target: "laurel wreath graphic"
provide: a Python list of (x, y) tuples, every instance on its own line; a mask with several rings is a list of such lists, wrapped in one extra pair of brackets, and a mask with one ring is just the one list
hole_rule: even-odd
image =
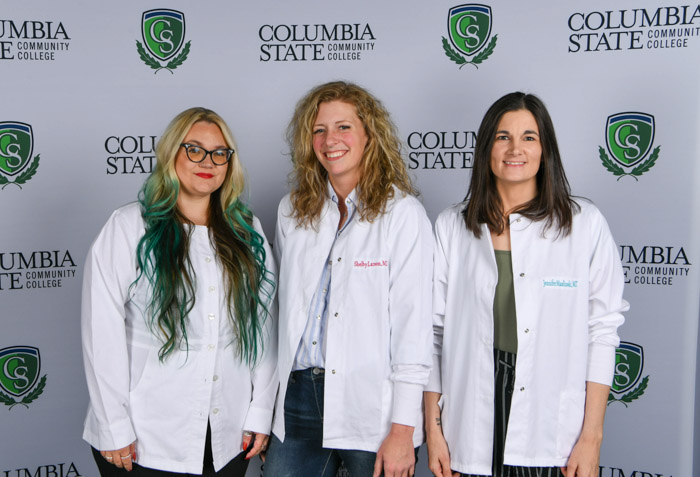
[(478, 65), (487, 59), (492, 54), (497, 42), (497, 35), (494, 35), (488, 45), (478, 54), (471, 61), (467, 61), (467, 59), (454, 50), (450, 45), (446, 37), (442, 37), (443, 48), (447, 57), (459, 65), (460, 65), (459, 69), (468, 64), (471, 64), (478, 69)]
[(2, 190), (6, 187), (11, 184), (17, 185), (22, 190), (21, 184), (24, 184), (35, 175), (39, 164), (40, 156), (39, 154), (34, 157), (32, 162), (28, 168), (23, 172), (13, 181), (11, 181), (5, 176), (0, 174), (0, 185), (2, 185)]
[(187, 41), (181, 52), (172, 59), (164, 66), (155, 58), (149, 54), (141, 43), (137, 39), (136, 41), (138, 54), (142, 61), (151, 68), (156, 70), (154, 74), (163, 69), (169, 71), (173, 74), (172, 70), (176, 69), (179, 66), (187, 59), (190, 49), (191, 41)]
[(612, 392), (609, 394), (607, 406), (614, 402), (620, 402), (626, 407), (628, 407), (628, 404), (642, 396), (648, 384), (649, 376), (645, 376), (642, 380), (638, 386), (634, 389), (620, 398), (619, 399), (615, 398)]
[(35, 399), (39, 397), (42, 393), (46, 384), (46, 374), (41, 379), (39, 383), (29, 394), (25, 395), (21, 401), (17, 401), (12, 397), (0, 392), (0, 402), (8, 406), (10, 411), (15, 405), (22, 405), (28, 408), (28, 404), (32, 403)]
[(609, 158), (603, 147), (599, 146), (599, 156), (605, 168), (616, 176), (619, 176), (617, 180), (619, 181), (623, 176), (631, 176), (638, 182), (637, 176), (638, 177), (649, 171), (655, 164), (655, 163), (658, 158), (661, 146), (657, 146), (653, 151), (649, 158), (642, 162), (628, 173), (624, 171), (624, 169)]

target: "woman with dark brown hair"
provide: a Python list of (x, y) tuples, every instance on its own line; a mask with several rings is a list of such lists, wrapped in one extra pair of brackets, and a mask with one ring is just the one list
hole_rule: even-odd
[(426, 428), (430, 468), (438, 477), (488, 475), (503, 477), (546, 476), (597, 477), (604, 415), (614, 371), (615, 350), (619, 342), (617, 330), (629, 305), (622, 299), (623, 275), (617, 250), (604, 217), (591, 202), (573, 198), (562, 165), (552, 122), (544, 105), (536, 96), (513, 92), (493, 103), (479, 127), (471, 180), (466, 200), (442, 212), (436, 223), (434, 291), (434, 359), (430, 382), (425, 391)]

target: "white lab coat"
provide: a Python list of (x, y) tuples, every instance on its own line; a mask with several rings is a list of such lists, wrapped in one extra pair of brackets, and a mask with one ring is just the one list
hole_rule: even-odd
[[(415, 427), (414, 444), (419, 446), (423, 440), (421, 398), (431, 364), (431, 291), (433, 238), (430, 224), (423, 207), (415, 197), (404, 195), (395, 188), (395, 197), (387, 203), (386, 211), (371, 223), (359, 220), (359, 211), (354, 214), (353, 221), (337, 239), (333, 248), (331, 289), (328, 311), (324, 408), (323, 446), (329, 448), (352, 449), (376, 452), (389, 431), (392, 422)], [(279, 292), (280, 314), (280, 335), (279, 364), (280, 388), (273, 427), (276, 436), (284, 441), (284, 405), (288, 377), (307, 321), (309, 306), (336, 233), (340, 217), (337, 205), (328, 199), (323, 207), (317, 229), (298, 227), (287, 195), (279, 205), (274, 249), (280, 269)]]
[[(619, 343), (617, 329), (624, 321), (621, 313), (630, 307), (623, 299), (623, 275), (617, 250), (606, 221), (594, 205), (580, 200), (581, 212), (574, 215), (571, 235), (555, 238), (558, 230), (551, 228), (543, 235), (543, 222), (533, 222), (517, 214), (510, 215), (511, 254), (516, 307), (518, 348), (515, 383), (505, 449), (505, 464), (519, 466), (564, 466), (580, 433), (584, 414), (586, 380), (610, 386), (614, 373), (615, 350)], [(443, 431), (450, 450), (452, 469), (464, 473), (491, 475), (494, 412), (493, 303), (498, 276), (494, 252), (488, 228), (484, 223), (480, 240), (467, 230), (461, 214), (463, 203), (447, 208), (437, 219), (434, 286), (434, 365), (427, 391), (441, 393)]]
[[(195, 306), (188, 316), (188, 346), (182, 345), (171, 353), (163, 363), (158, 360), (158, 352), (163, 343), (149, 330), (144, 314), (148, 301), (148, 289), (145, 278), (129, 293), (129, 287), (136, 278), (136, 246), (145, 231), (140, 206), (135, 202), (115, 211), (91, 247), (86, 261), (82, 300), (82, 329), (84, 358), (90, 403), (82, 437), (98, 450), (112, 450), (124, 447), (136, 440), (139, 465), (174, 472), (200, 474), (202, 470), (207, 421), (211, 422), (214, 465), (217, 471), (241, 451), (242, 430), (247, 430), (269, 434), (277, 385), (276, 366), (276, 303), (267, 302), (272, 315), (265, 322), (265, 351), (253, 369), (235, 356), (235, 336), (228, 316), (222, 273), (206, 227), (196, 225), (191, 238), (189, 255), (196, 277)], [(276, 268), (266, 241), (268, 271), (274, 274)], [(255, 229), (264, 237), (260, 223), (254, 219)]]

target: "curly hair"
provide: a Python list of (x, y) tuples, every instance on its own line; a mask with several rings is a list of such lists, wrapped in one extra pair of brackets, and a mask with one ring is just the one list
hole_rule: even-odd
[[(223, 119), (213, 111), (199, 107), (185, 110), (173, 119), (156, 146), (157, 161), (153, 173), (146, 179), (139, 196), (146, 231), (138, 244), (136, 265), (139, 273), (132, 287), (141, 279), (146, 279), (151, 291), (150, 302), (147, 309), (151, 331), (162, 338), (163, 343), (158, 356), (163, 361), (183, 340), (186, 344), (188, 315), (194, 307), (196, 279), (188, 253), (193, 224), (178, 210), (177, 203), (180, 184), (175, 168), (176, 158), (182, 142), (193, 125), (202, 121), (218, 125), (229, 149), (236, 149), (232, 134)], [(248, 363), (255, 363), (262, 345), (262, 329), (268, 313), (266, 302), (272, 297), (274, 285), (265, 266), (264, 238), (254, 230), (252, 212), (239, 200), (244, 188), (244, 171), (235, 151), (230, 160), (222, 186), (211, 194), (208, 223), (211, 240), (223, 269), (229, 317), (236, 335), (237, 355)]]
[(315, 155), (313, 148), (313, 127), (321, 103), (340, 101), (353, 105), (363, 125), (368, 139), (360, 166), (361, 170), (359, 182), (356, 187), (359, 205), (360, 220), (371, 222), (384, 211), (387, 203), (394, 195), (394, 186), (406, 194), (418, 195), (410, 178), (405, 164), (401, 156), (401, 144), (397, 136), (396, 128), (384, 106), (366, 90), (355, 84), (338, 81), (322, 84), (312, 89), (298, 102), (287, 130), (287, 139), (291, 149), (293, 169), (290, 175), (293, 214), (299, 226), (313, 226), (318, 219), (328, 194), (327, 188), (328, 174)]

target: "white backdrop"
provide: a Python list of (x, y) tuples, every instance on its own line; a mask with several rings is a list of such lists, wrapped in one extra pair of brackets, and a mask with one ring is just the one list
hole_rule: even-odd
[[(42, 0), (5, 4), (0, 15), (0, 221), (0, 430), (0, 476), (96, 476), (88, 446), (80, 439), (87, 400), (80, 347), (79, 310), (83, 262), (90, 243), (113, 209), (133, 200), (151, 166), (153, 144), (171, 118), (186, 107), (201, 105), (217, 110), (232, 127), (248, 175), (250, 204), (272, 239), (277, 203), (286, 192), (289, 157), (283, 134), (297, 100), (313, 85), (340, 78), (360, 83), (380, 98), (391, 112), (405, 144), (406, 156), (430, 217), (465, 195), (476, 130), (487, 107), (505, 93), (519, 89), (539, 95), (547, 104), (556, 126), (566, 170), (575, 194), (591, 198), (606, 215), (618, 244), (629, 283), (624, 294), (632, 306), (620, 334), (628, 346), (620, 351), (616, 392), (608, 408), (600, 476), (692, 476), (699, 304), (697, 261), (700, 241), (700, 143), (700, 4), (643, 0), (615, 2), (614, 10), (604, 1), (534, 2), (504, 1), (465, 5), (480, 20), (462, 33), (474, 35), (475, 51), (450, 41), (449, 11), (464, 4), (442, 0), (333, 3), (318, 1), (210, 2), (99, 2)], [(157, 71), (146, 63), (156, 61), (140, 33), (143, 13), (152, 10), (176, 10), (184, 15), (183, 43), (175, 42), (171, 68)], [(607, 118), (624, 116), (620, 135), (608, 138)], [(423, 453), (418, 476), (429, 476)], [(144, 45), (145, 62), (137, 50), (137, 41)], [(259, 475), (257, 462), (248, 474)], [(447, 57), (443, 36), (453, 57)]]

